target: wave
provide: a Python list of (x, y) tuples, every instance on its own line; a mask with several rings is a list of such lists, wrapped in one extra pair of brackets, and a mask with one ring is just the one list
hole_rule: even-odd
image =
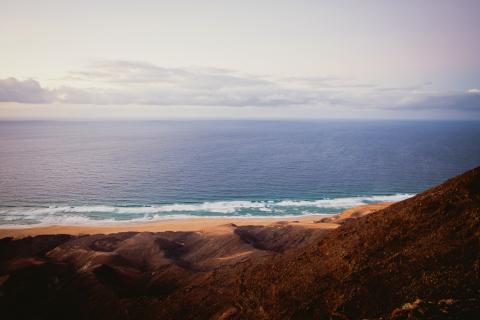
[(110, 224), (153, 221), (165, 219), (175, 219), (193, 217), (282, 217), (315, 214), (330, 214), (359, 205), (371, 203), (391, 201), (400, 201), (413, 196), (415, 194), (397, 194), (393, 195), (383, 195), (348, 197), (327, 199), (297, 200), (297, 199), (253, 201), (242, 200), (228, 201), (211, 201), (195, 203), (181, 203), (135, 206), (89, 205), (72, 206), (58, 205), (39, 207), (20, 207), (4, 206), (0, 207), (0, 227), (10, 227), (30, 225), (54, 225), (58, 224), (69, 225), (102, 224)]
[(352, 207), (363, 204), (379, 202), (394, 202), (404, 200), (410, 197), (414, 196), (414, 194), (397, 194), (393, 195), (366, 196), (360, 197), (350, 197), (329, 199), (311, 200), (288, 200), (280, 201), (277, 205), (288, 206), (311, 206), (331, 208), (336, 208), (343, 209)]

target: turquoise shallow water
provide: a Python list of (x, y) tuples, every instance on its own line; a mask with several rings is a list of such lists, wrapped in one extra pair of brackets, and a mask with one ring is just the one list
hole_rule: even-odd
[(307, 122), (240, 121), (153, 121), (149, 122), (0, 122), (0, 224), (12, 227), (33, 224), (68, 224), (113, 223), (199, 216), (278, 216), (336, 212), (363, 203), (401, 200), (475, 166), (480, 164), (480, 122), (413, 122), (367, 121)]

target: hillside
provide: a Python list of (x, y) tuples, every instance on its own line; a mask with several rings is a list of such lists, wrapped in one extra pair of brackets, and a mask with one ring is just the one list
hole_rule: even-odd
[[(351, 318), (398, 317), (402, 314), (417, 312), (418, 318), (426, 318), (430, 309), (432, 319), (445, 315), (444, 310), (454, 318), (462, 319), (480, 314), (480, 168), (476, 168), (437, 187), (431, 189), (415, 197), (398, 203), (370, 215), (347, 223), (327, 235), (315, 244), (287, 254), (249, 272), (244, 285), (248, 289), (244, 306), (249, 305), (247, 313), (253, 315), (264, 315), (271, 318), (316, 318), (336, 314), (340, 318)], [(427, 314), (418, 314), (421, 305)], [(424, 302), (417, 301), (417, 309), (414, 304), (418, 298)], [(393, 310), (404, 306), (404, 310)]]

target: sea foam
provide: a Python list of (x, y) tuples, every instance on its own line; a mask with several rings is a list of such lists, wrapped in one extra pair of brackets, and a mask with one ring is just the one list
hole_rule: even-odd
[(305, 200), (296, 199), (253, 201), (242, 200), (228, 201), (211, 201), (195, 203), (179, 203), (137, 206), (87, 205), (73, 206), (55, 205), (40, 207), (0, 207), (0, 227), (15, 227), (29, 225), (56, 225), (60, 224), (67, 225), (110, 224), (153, 221), (165, 219), (175, 219), (193, 217), (250, 217), (269, 218), (318, 214), (330, 214), (359, 205), (371, 203), (390, 201), (400, 201), (413, 196), (413, 194), (397, 194), (393, 195), (381, 195)]

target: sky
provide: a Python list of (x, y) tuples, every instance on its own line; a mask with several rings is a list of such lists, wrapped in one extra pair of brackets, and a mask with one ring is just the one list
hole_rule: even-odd
[(480, 119), (480, 0), (412, 0), (260, 1), (160, 1), (109, 1), (45, 1), (0, 0), (0, 119), (206, 119), (215, 118), (238, 119), (330, 119)]

